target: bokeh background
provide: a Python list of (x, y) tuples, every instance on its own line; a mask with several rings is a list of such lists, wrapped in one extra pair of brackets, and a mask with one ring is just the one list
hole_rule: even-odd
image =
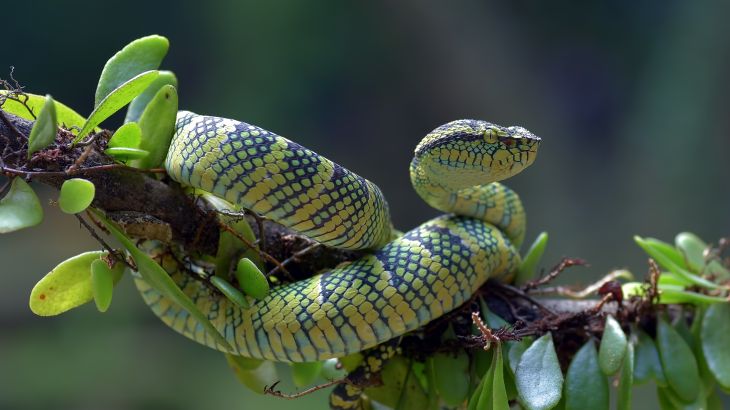
[[(692, 230), (711, 242), (730, 233), (730, 103), (730, 24), (730, 1), (626, 1), (598, 2), (486, 1), (256, 2), (252, 1), (158, 2), (131, 0), (116, 2), (68, 0), (56, 1), (3, 1), (0, 77), (8, 78), (9, 66), (15, 66), (15, 76), (31, 93), (48, 93), (85, 115), (91, 111), (97, 77), (107, 58), (132, 39), (156, 32), (171, 39), (171, 50), (163, 66), (179, 75), (181, 108), (245, 120), (296, 140), (376, 182), (388, 196), (397, 226), (405, 230), (435, 215), (410, 189), (407, 168), (415, 143), (435, 126), (454, 119), (469, 117), (524, 126), (545, 139), (535, 166), (508, 182), (522, 195), (529, 214), (529, 238), (548, 230), (551, 240), (544, 260), (547, 267), (567, 255), (589, 260), (592, 267), (572, 270), (563, 280), (584, 284), (614, 268), (626, 267), (642, 277), (647, 259), (631, 240), (634, 233), (671, 240), (677, 231)], [(42, 226), (0, 237), (0, 408), (51, 408), (83, 409), (324, 408), (326, 391), (294, 402), (256, 395), (238, 385), (221, 356), (172, 333), (147, 310), (128, 279), (119, 285), (110, 311), (102, 315), (89, 305), (55, 318), (35, 318), (26, 305), (33, 284), (60, 261), (79, 252), (98, 248), (73, 219), (48, 206)], [(635, 397), (646, 408), (654, 408), (653, 388), (644, 388)], [(42, 189), (45, 204), (56, 194)]]

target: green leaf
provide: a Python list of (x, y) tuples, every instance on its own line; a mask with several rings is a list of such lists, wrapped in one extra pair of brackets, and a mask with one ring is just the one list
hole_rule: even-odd
[(470, 398), (467, 406), (467, 410), (477, 410), (480, 400), (482, 400), (482, 396), (488, 395), (493, 382), (494, 375), (491, 371), (491, 362), (489, 367), (477, 385)]
[(27, 158), (30, 159), (32, 154), (43, 149), (55, 141), (57, 130), (57, 118), (54, 101), (50, 95), (46, 95), (46, 100), (38, 115), (37, 119), (33, 125), (28, 141), (28, 145)]
[(126, 160), (143, 158), (149, 155), (149, 152), (144, 150), (134, 148), (118, 147), (109, 148), (104, 151), (107, 155), (114, 157), (115, 159)]
[(165, 158), (174, 132), (178, 107), (178, 99), (177, 92), (174, 86), (170, 85), (164, 85), (157, 93), (146, 107), (141, 116), (139, 123), (142, 133), (142, 137), (139, 148), (147, 151), (151, 154), (140, 160), (133, 161), (131, 165), (137, 168), (146, 169), (155, 168), (161, 165)]
[(632, 401), (633, 376), (634, 372), (634, 347), (632, 344), (628, 344), (620, 374), (618, 394), (618, 401), (617, 406), (618, 410), (630, 410)]
[(93, 201), (95, 194), (95, 187), (93, 183), (87, 180), (79, 178), (75, 178), (64, 181), (61, 187), (59, 198), (59, 206), (63, 212), (70, 214), (75, 214), (84, 211)]
[(682, 254), (686, 266), (696, 273), (702, 273), (703, 269), (705, 265), (704, 254), (705, 249), (707, 249), (707, 244), (694, 234), (687, 232), (681, 232), (675, 238), (675, 244), (677, 248)]
[(598, 362), (598, 356), (593, 340), (588, 340), (575, 355), (568, 369), (565, 380), (565, 397), (567, 410), (592, 409), (609, 409), (609, 388), (607, 379), (600, 369)]
[[(37, 283), (31, 291), (29, 305), (32, 312), (40, 316), (51, 316), (56, 315), (91, 301), (93, 297), (93, 293), (91, 277), (91, 266), (94, 261), (107, 256), (108, 252), (95, 251), (86, 252), (63, 261)], [(112, 282), (116, 283), (121, 277), (124, 270), (124, 264), (117, 264), (112, 271), (113, 275)]]
[(321, 377), (328, 381), (341, 379), (348, 375), (344, 368), (339, 363), (338, 359), (332, 358), (333, 359), (328, 359), (324, 362), (320, 373)]
[(262, 299), (269, 293), (270, 286), (266, 277), (250, 259), (246, 258), (241, 258), (238, 263), (235, 275), (239, 283), (239, 287), (247, 294), (252, 296), (257, 299)]
[(601, 341), (599, 350), (598, 359), (600, 367), (604, 374), (609, 376), (615, 374), (621, 366), (627, 346), (627, 338), (620, 325), (611, 315), (607, 315), (604, 330)]
[(670, 388), (660, 388), (664, 397), (664, 398), (659, 400), (664, 400), (668, 402), (669, 406), (668, 408), (675, 410), (707, 410), (707, 406), (706, 395), (701, 385), (700, 388), (696, 393), (696, 398), (689, 402), (685, 402)]
[[(101, 312), (105, 312), (111, 304), (113, 292), (115, 272), (110, 268), (104, 260), (96, 259), (91, 262), (91, 277), (93, 297), (98, 310)], [(120, 265), (123, 271), (123, 264), (117, 264)]]
[(254, 392), (260, 394), (264, 394), (265, 388), (272, 385), (279, 380), (274, 363), (270, 361), (264, 361), (260, 363), (260, 365), (252, 369), (248, 369), (240, 367), (236, 356), (227, 354), (225, 356), (229, 365), (240, 382)]
[(685, 285), (695, 285), (711, 289), (723, 288), (720, 285), (696, 275), (681, 267), (681, 265), (676, 263), (672, 258), (661, 252), (649, 242), (641, 237), (635, 236), (635, 240), (651, 257), (655, 259), (658, 264), (672, 272), (687, 283)]
[(467, 398), (469, 391), (469, 358), (465, 351), (461, 350), (455, 354), (449, 353), (436, 353), (428, 359), (427, 365), (433, 371), (434, 381), (434, 388), (446, 404), (456, 407), (463, 403)]
[[(222, 229), (219, 236), (219, 244), (217, 249), (215, 271), (217, 276), (227, 277), (231, 270), (231, 266), (234, 261), (242, 255), (258, 260), (258, 252), (249, 252), (251, 249), (242, 241), (230, 232)], [(236, 221), (227, 221), (222, 214), (220, 219), (252, 244), (256, 241), (252, 230), (247, 221), (243, 218)], [(252, 260), (257, 267), (259, 265)]]
[(94, 213), (104, 224), (111, 233), (126, 249), (135, 261), (140, 275), (149, 285), (190, 313), (216, 341), (219, 345), (228, 350), (234, 350), (231, 346), (210, 321), (206, 315), (200, 311), (196, 304), (181, 290), (162, 267), (149, 256), (136, 247), (133, 242), (122, 233), (114, 224), (110, 222), (99, 212)]
[(73, 142), (77, 142), (91, 130), (127, 104), (144, 90), (159, 75), (158, 71), (146, 71), (132, 78), (120, 85), (107, 95), (96, 107), (87, 120), (83, 127)]
[(12, 182), (8, 192), (0, 201), (0, 233), (7, 233), (34, 226), (39, 224), (43, 218), (43, 210), (39, 200), (32, 188), (20, 177), (15, 177)]
[(365, 390), (366, 394), (371, 398), (394, 409), (403, 410), (421, 410), (425, 409), (428, 403), (428, 397), (417, 378), (413, 373), (411, 361), (401, 356), (395, 356), (388, 361), (381, 372), (381, 378), (384, 384), (379, 387), (369, 388)]
[[(642, 238), (638, 236), (634, 236), (634, 239), (645, 252), (655, 259), (657, 259), (654, 255), (661, 254), (675, 264), (681, 267), (686, 267), (684, 259), (680, 251), (670, 244), (666, 242), (653, 238), (648, 237), (646, 238)], [(651, 253), (648, 249), (651, 249)]]
[(672, 326), (668, 324), (664, 318), (659, 318), (657, 326), (657, 346), (665, 376), (670, 387), (682, 401), (688, 403), (693, 402), (696, 398), (701, 385), (699, 372), (695, 358), (689, 346), (684, 339)]
[(516, 369), (516, 383), (519, 395), (528, 410), (536, 410), (549, 409), (558, 404), (562, 394), (563, 377), (550, 333), (547, 333), (538, 339), (524, 352)]
[(146, 71), (157, 69), (167, 53), (169, 46), (169, 41), (164, 37), (157, 35), (150, 35), (132, 41), (108, 60), (101, 73), (95, 96), (95, 107), (101, 106), (103, 100), (109, 96), (113, 91), (131, 79)]
[(516, 374), (516, 369), (520, 359), (525, 350), (532, 344), (532, 338), (526, 337), (520, 341), (513, 344), (509, 350), (508, 355), (508, 360), (510, 368), (513, 374)]
[(481, 298), (480, 301), (481, 312), (487, 326), (492, 329), (496, 329), (504, 327), (509, 325), (503, 318), (497, 315), (489, 310), (487, 305), (483, 298)]
[(138, 122), (145, 108), (161, 88), (166, 85), (170, 85), (176, 88), (178, 87), (178, 82), (176, 76), (171, 71), (163, 71), (161, 70), (157, 79), (141, 94), (134, 99), (129, 105), (125, 119), (125, 123), (134, 122)]
[(546, 247), (548, 240), (548, 236), (547, 232), (542, 232), (537, 237), (525, 255), (519, 268), (515, 280), (518, 285), (525, 283), (532, 279), (535, 275), (539, 263)]
[(635, 351), (634, 377), (634, 384), (642, 384), (653, 378), (659, 387), (666, 387), (667, 383), (661, 363), (658, 351), (652, 338), (641, 329), (637, 329), (638, 341)]
[(250, 305), (246, 299), (244, 294), (223, 278), (216, 276), (210, 278), (211, 282), (225, 297), (238, 306), (244, 309), (249, 309)]
[(723, 389), (730, 389), (730, 303), (718, 303), (709, 306), (704, 316), (701, 329), (700, 337), (703, 354), (710, 371)]
[(660, 293), (659, 302), (661, 304), (692, 304), (697, 305), (719, 303), (727, 302), (727, 297), (712, 296), (689, 291), (673, 289), (662, 286), (659, 289)]
[(322, 368), (322, 362), (316, 361), (318, 362), (300, 362), (291, 364), (292, 372), (292, 378), (295, 385), (300, 388), (311, 384), (316, 380)]
[(510, 410), (509, 401), (507, 397), (506, 384), (505, 385), (503, 359), (502, 344), (497, 343), (496, 350), (493, 356), (493, 364), (491, 370), (493, 373), (490, 404), (487, 408), (497, 410)]
[(234, 361), (237, 368), (239, 368), (246, 371), (251, 370), (257, 369), (265, 360), (250, 358), (248, 357), (224, 353), (228, 360)]
[[(38, 116), (46, 102), (47, 96), (25, 93), (23, 94), (28, 97), (26, 103), (33, 112), (33, 116), (24, 105), (17, 101), (8, 99), (2, 106), (2, 109), (7, 112), (31, 121), (35, 120), (34, 115)], [(61, 124), (67, 128), (76, 127), (80, 128), (85, 124), (86, 119), (69, 107), (57, 101), (54, 101), (55, 113), (56, 111), (57, 124)], [(8, 90), (0, 90), (0, 96), (9, 94)], [(19, 98), (27, 98), (22, 96)]]
[(139, 125), (135, 122), (130, 122), (123, 125), (116, 130), (108, 142), (108, 147), (113, 148), (121, 147), (128, 148), (138, 148), (141, 140), (142, 131)]

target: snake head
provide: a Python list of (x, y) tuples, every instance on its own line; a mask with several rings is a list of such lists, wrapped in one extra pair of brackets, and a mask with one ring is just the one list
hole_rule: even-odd
[(440, 126), (427, 135), (417, 147), (413, 164), (422, 169), (419, 174), (427, 173), (432, 183), (453, 189), (458, 189), (478, 185), (482, 185), (508, 178), (520, 172), (534, 162), (541, 139), (520, 126), (504, 127), (481, 120), (457, 120)]

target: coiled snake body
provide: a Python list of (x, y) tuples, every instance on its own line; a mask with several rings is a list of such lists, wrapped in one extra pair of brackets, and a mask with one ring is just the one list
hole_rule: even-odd
[[(437, 127), (418, 144), (410, 167), (411, 179), (417, 192), (428, 204), (448, 214), (433, 219), (398, 237), (394, 235), (385, 198), (376, 185), (296, 143), (255, 126), (232, 120), (180, 111), (165, 166), (171, 178), (183, 184), (202, 189), (262, 215), (326, 245), (348, 249), (373, 249), (367, 256), (304, 280), (273, 288), (270, 294), (245, 311), (177, 270), (170, 273), (180, 286), (198, 305), (241, 356), (279, 361), (295, 362), (320, 360), (364, 350), (417, 328), (462, 304), (490, 277), (508, 277), (520, 262), (515, 248), (524, 236), (525, 215), (517, 194), (497, 181), (518, 173), (534, 161), (540, 140), (522, 127), (501, 127), (483, 121), (459, 120)], [(166, 324), (188, 337), (214, 348), (220, 348), (192, 317), (140, 280), (136, 281), (147, 303)]]

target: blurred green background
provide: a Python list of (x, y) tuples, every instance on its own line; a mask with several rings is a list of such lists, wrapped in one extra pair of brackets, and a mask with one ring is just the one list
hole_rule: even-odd
[[(563, 282), (586, 283), (612, 269), (625, 266), (643, 277), (646, 258), (630, 239), (635, 233), (671, 240), (677, 231), (692, 230), (710, 242), (730, 233), (730, 121), (728, 99), (730, 92), (730, 1), (571, 2), (567, 1), (381, 1), (352, 3), (339, 1), (218, 1), (160, 4), (145, 0), (109, 1), (3, 1), (3, 40), (0, 56), (0, 77), (8, 78), (9, 66), (15, 66), (15, 76), (31, 93), (48, 93), (85, 115), (91, 111), (97, 77), (107, 58), (132, 39), (155, 32), (169, 37), (172, 46), (163, 68), (174, 70), (180, 81), (181, 108), (245, 120), (295, 140), (376, 182), (388, 196), (396, 226), (405, 230), (435, 215), (411, 190), (407, 170), (414, 146), (428, 131), (449, 120), (468, 117), (524, 126), (545, 139), (534, 167), (508, 182), (523, 197), (529, 216), (529, 239), (545, 229), (551, 235), (545, 263), (548, 267), (564, 255), (586, 258), (593, 266), (569, 272)], [(0, 237), (0, 408), (135, 409), (221, 408), (324, 409), (326, 391), (294, 402), (255, 395), (237, 384), (221, 356), (172, 333), (147, 310), (128, 279), (118, 287), (111, 310), (102, 316), (90, 305), (55, 318), (35, 318), (26, 305), (32, 285), (62, 259), (97, 246), (73, 219), (48, 205), (46, 219), (40, 227)], [(636, 402), (653, 403), (653, 388), (640, 389)], [(44, 204), (56, 193), (42, 190)]]

